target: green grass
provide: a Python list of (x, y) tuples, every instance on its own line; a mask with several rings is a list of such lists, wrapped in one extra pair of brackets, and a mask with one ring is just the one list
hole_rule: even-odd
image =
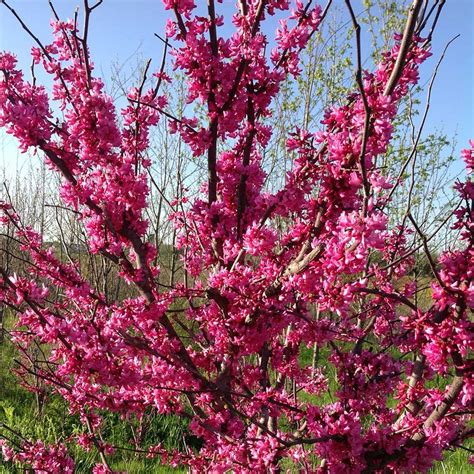
[[(436, 462), (434, 466), (430, 471), (430, 474), (463, 474), (474, 473), (474, 466), (468, 463), (469, 456), (473, 454), (463, 449), (459, 449), (455, 451), (445, 452), (443, 461)], [(474, 442), (470, 442), (465, 445), (471, 449), (474, 449)]]

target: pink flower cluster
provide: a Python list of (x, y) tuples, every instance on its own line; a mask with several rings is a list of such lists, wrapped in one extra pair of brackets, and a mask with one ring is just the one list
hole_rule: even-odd
[[(405, 52), (400, 37), (372, 71), (363, 71), (360, 88), (326, 112), (319, 131), (297, 129), (288, 132), (287, 149), (296, 157), (283, 187), (273, 194), (265, 191), (266, 174), (262, 160), (273, 133), (266, 120), (284, 80), (300, 75), (299, 56), (323, 19), (321, 7), (296, 1), (287, 19), (281, 20), (270, 55), (263, 21), (290, 8), (289, 0), (243, 0), (232, 19), (233, 34), (226, 38), (218, 33), (225, 20), (217, 14), (210, 0), (207, 17), (197, 15), (195, 1), (167, 0), (163, 3), (177, 18), (167, 24), (167, 35), (175, 42), (173, 66), (187, 77), (188, 101), (205, 111), (205, 121), (199, 115), (169, 119), (170, 130), (178, 135), (195, 159), (207, 165), (208, 177), (195, 200), (186, 195), (173, 202), (178, 246), (187, 277), (184, 284), (160, 285), (160, 269), (153, 264), (158, 250), (148, 240), (147, 204), (150, 134), (168, 103), (155, 89), (133, 88), (128, 95), (128, 105), (119, 114), (95, 72), (87, 50), (71, 22), (53, 22), (54, 43), (32, 51), (33, 58), (54, 80), (53, 92), (26, 81), (10, 53), (0, 54), (0, 126), (17, 139), (23, 151), (32, 146), (63, 179), (61, 197), (85, 225), (89, 251), (116, 264), (119, 277), (135, 288), (134, 297), (111, 299), (81, 273), (79, 264), (62, 262), (33, 229), (25, 228), (9, 204), (1, 204), (1, 223), (15, 226), (18, 243), (32, 262), (28, 274), (0, 274), (0, 301), (20, 313), (14, 341), (24, 349), (35, 342), (51, 346), (46, 365), (36, 371), (95, 431), (101, 429), (101, 413), (109, 411), (141, 417), (147, 409), (188, 417), (192, 433), (203, 440), (199, 452), (167, 452), (160, 445), (148, 451), (171, 465), (187, 465), (195, 472), (278, 472), (284, 458), (298, 470), (311, 472), (314, 456), (322, 461), (318, 472), (339, 473), (427, 471), (444, 450), (463, 442), (474, 395), (472, 310), (474, 305), (473, 266), (473, 181), (456, 185), (463, 203), (456, 209), (454, 229), (460, 233), (460, 247), (442, 254), (434, 269), (430, 306), (417, 306), (417, 284), (413, 277), (408, 224), (390, 225), (386, 210), (393, 181), (377, 167), (377, 158), (388, 150), (400, 101), (418, 81), (419, 67), (431, 54), (424, 40), (414, 36)], [(24, 445), (17, 454), (4, 442), (3, 456), (42, 472), (72, 472), (73, 464), (61, 445), (48, 447), (39, 442)], [(473, 143), (462, 155), (472, 173)], [(90, 436), (82, 435), (75, 442), (91, 450)], [(387, 94), (400, 55), (405, 55), (395, 81)], [(444, 379), (446, 388), (432, 388), (435, 374)], [(57, 119), (49, 102), (56, 102), (64, 115)], [(93, 472), (109, 472), (106, 463), (98, 463)], [(47, 297), (53, 291), (63, 296), (52, 300)], [(169, 80), (162, 71), (155, 78)]]
[(37, 441), (33, 443), (27, 442), (24, 443), (21, 450), (17, 452), (13, 449), (2, 439), (0, 443), (2, 453), (4, 461), (9, 461), (30, 467), (36, 474), (73, 474), (75, 471), (75, 464), (68, 454), (64, 445), (60, 444), (47, 446), (41, 441)]

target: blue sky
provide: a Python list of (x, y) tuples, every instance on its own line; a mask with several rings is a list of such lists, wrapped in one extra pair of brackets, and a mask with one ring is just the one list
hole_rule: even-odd
[[(445, 8), (433, 40), (433, 57), (422, 69), (422, 84), (429, 80), (430, 74), (446, 43), (457, 34), (461, 35), (451, 46), (441, 67), (434, 87), (430, 114), (426, 129), (426, 133), (441, 128), (450, 136), (457, 133), (458, 141), (457, 152), (466, 146), (468, 139), (474, 136), (474, 0), (447, 0)], [(104, 0), (103, 4), (94, 12), (90, 32), (90, 44), (96, 68), (108, 74), (113, 62), (123, 63), (138, 52), (144, 57), (151, 57), (158, 69), (163, 45), (152, 33), (163, 34), (165, 21), (170, 13), (164, 10), (159, 0)], [(27, 73), (30, 63), (29, 52), (32, 41), (5, 7), (0, 6), (0, 50), (9, 50), (16, 53), (23, 68)], [(32, 30), (46, 43), (51, 39), (49, 20), (51, 13), (46, 0), (9, 0), (10, 4), (14, 7)], [(55, 4), (60, 16), (64, 18), (71, 17), (77, 4), (82, 4), (81, 0), (56, 0)], [(0, 140), (3, 140), (3, 160), (12, 167), (13, 144), (7, 144), (1, 134)], [(233, 11), (235, 0), (224, 0), (222, 5), (218, 6), (219, 11), (225, 14)], [(355, 11), (363, 10), (362, 1), (353, 0)], [(196, 0), (200, 9), (206, 5), (205, 0)], [(335, 0), (335, 4), (341, 4), (343, 0)]]

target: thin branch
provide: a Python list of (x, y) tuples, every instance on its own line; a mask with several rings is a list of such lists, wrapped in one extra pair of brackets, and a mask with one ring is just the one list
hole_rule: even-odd
[(364, 123), (361, 141), (361, 148), (359, 156), (359, 162), (361, 170), (364, 192), (364, 196), (363, 215), (366, 216), (370, 194), (370, 184), (368, 180), (365, 158), (370, 129), (371, 109), (369, 106), (363, 83), (362, 74), (361, 29), (354, 12), (350, 0), (345, 0), (348, 9), (351, 17), (356, 36), (357, 69), (356, 70), (356, 80), (364, 108)]
[(1, 0), (1, 2), (15, 17), (18, 21), (22, 27), (37, 44), (40, 48), (44, 55), (50, 60), (52, 60), (51, 56), (50, 55), (43, 44), (40, 40), (31, 30), (25, 23), (15, 10), (8, 4), (6, 0)]
[(414, 0), (410, 8), (400, 47), (399, 53), (390, 77), (386, 85), (384, 92), (384, 96), (390, 96), (395, 88), (403, 72), (405, 65), (405, 60), (411, 44), (417, 20), (422, 4), (422, 0)]

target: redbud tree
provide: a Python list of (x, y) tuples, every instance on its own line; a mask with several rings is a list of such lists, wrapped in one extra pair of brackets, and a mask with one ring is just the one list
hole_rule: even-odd
[[(436, 259), (429, 250), (434, 235), (425, 235), (407, 207), (402, 220), (389, 224), (390, 201), (400, 181), (377, 166), (389, 147), (399, 104), (419, 79), (419, 66), (430, 57), (431, 39), (444, 2), (414, 1), (407, 13), (405, 30), (394, 33), (393, 44), (368, 71), (362, 67), (361, 29), (350, 0), (344, 1), (355, 32), (356, 71), (353, 92), (328, 109), (318, 130), (288, 129), (286, 148), (295, 157), (280, 189), (268, 192), (262, 158), (273, 131), (267, 124), (280, 86), (300, 74), (299, 58), (332, 7), (299, 0), (239, 0), (232, 18), (223, 18), (214, 0), (197, 6), (193, 0), (162, 0), (170, 14), (164, 42), (175, 67), (186, 79), (188, 104), (198, 104), (205, 115), (175, 117), (160, 86), (171, 79), (163, 66), (153, 74), (154, 85), (130, 89), (125, 107), (118, 111), (94, 69), (88, 46), (88, 24), (96, 6), (84, 1), (84, 28), (76, 21), (53, 20), (54, 42), (43, 45), (7, 2), (3, 2), (37, 42), (31, 52), (34, 65), (42, 67), (54, 82), (51, 91), (24, 76), (13, 53), (0, 53), (0, 126), (17, 140), (21, 152), (36, 151), (62, 180), (60, 199), (86, 229), (88, 250), (115, 264), (119, 278), (136, 290), (130, 298), (110, 300), (81, 271), (80, 261), (62, 261), (37, 232), (26, 226), (9, 202), (1, 203), (1, 223), (15, 229), (15, 240), (29, 265), (21, 275), (0, 270), (0, 303), (19, 314), (13, 340), (21, 352), (36, 343), (46, 348), (33, 373), (67, 402), (70, 413), (81, 417), (85, 431), (53, 445), (21, 437), (13, 426), (2, 429), (3, 458), (39, 472), (67, 473), (75, 470), (70, 444), (98, 450), (94, 473), (112, 472), (112, 448), (100, 433), (103, 413), (141, 417), (147, 409), (188, 419), (190, 431), (203, 442), (199, 449), (168, 450), (160, 443), (136, 451), (170, 466), (187, 466), (192, 472), (311, 472), (354, 473), (427, 471), (445, 450), (458, 447), (474, 433), (469, 423), (474, 397), (473, 352), (473, 185), (470, 177), (456, 185), (460, 200), (449, 217), (458, 244)], [(177, 231), (176, 247), (184, 267), (182, 278), (169, 284), (161, 279), (156, 257), (160, 250), (150, 242), (145, 212), (149, 202), (150, 133), (161, 119), (208, 171), (196, 195), (184, 189), (171, 205), (171, 218)], [(428, 305), (417, 304), (421, 289), (413, 275), (413, 255), (421, 249), (425, 252), (432, 272)], [(468, 175), (473, 170), (473, 141), (463, 153)], [(262, 25), (277, 15), (281, 19), (271, 39)], [(26, 380), (32, 369), (20, 363), (19, 374)]]

